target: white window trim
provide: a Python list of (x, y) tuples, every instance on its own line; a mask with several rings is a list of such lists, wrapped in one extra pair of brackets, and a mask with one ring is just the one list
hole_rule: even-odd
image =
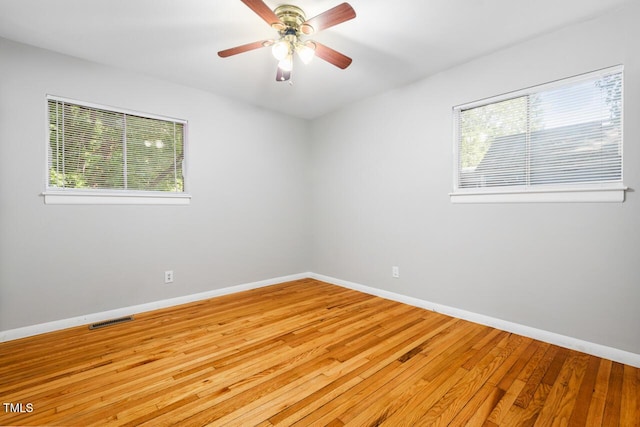
[[(570, 203), (593, 202), (615, 202), (620, 203), (625, 201), (625, 192), (629, 189), (622, 182), (579, 185), (581, 184), (568, 184), (561, 186), (505, 187), (495, 187), (484, 189), (458, 189), (458, 168), (459, 162), (457, 114), (462, 110), (472, 108), (522, 96), (590, 79), (595, 76), (624, 71), (623, 64), (603, 69), (551, 82), (456, 106), (452, 108), (454, 142), (453, 147), (453, 175), (454, 189), (449, 195), (452, 203), (457, 204), (490, 203)], [(624, 141), (624, 113), (621, 119), (621, 126)], [(624, 178), (624, 160), (621, 169)], [(624, 91), (621, 96), (624, 106)]]
[[(108, 190), (64, 189), (49, 187), (49, 176), (45, 173), (44, 184), (45, 191), (41, 195), (44, 199), (44, 203), (50, 205), (189, 205), (192, 197), (188, 192), (175, 193), (171, 192), (128, 190)], [(188, 150), (188, 121), (167, 116), (158, 115), (127, 109), (89, 102), (47, 94), (44, 113), (46, 126), (45, 131), (45, 171), (48, 171), (49, 163), (48, 153), (49, 149), (48, 101), (53, 100), (80, 105), (85, 107), (103, 109), (131, 115), (180, 123), (184, 125), (184, 147), (183, 176), (185, 188), (189, 188), (187, 168)]]
[(160, 192), (137, 192), (99, 191), (101, 192), (91, 191), (57, 190), (50, 189), (42, 193), (45, 204), (56, 205), (103, 205), (105, 204), (114, 205), (190, 205), (191, 195), (187, 193), (177, 193), (157, 194)]
[(604, 184), (597, 186), (576, 186), (572, 188), (568, 186), (562, 187), (537, 188), (524, 190), (508, 189), (501, 190), (496, 188), (486, 191), (466, 191), (461, 189), (457, 192), (449, 194), (452, 203), (462, 204), (469, 203), (553, 203), (564, 202), (568, 203), (591, 202), (624, 202), (625, 198), (625, 191), (629, 188), (619, 183), (614, 183), (608, 185)]

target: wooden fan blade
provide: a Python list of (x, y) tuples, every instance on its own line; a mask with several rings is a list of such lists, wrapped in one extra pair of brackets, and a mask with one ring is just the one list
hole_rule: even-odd
[(271, 45), (274, 41), (268, 40), (264, 41), (259, 41), (243, 45), (228, 49), (218, 52), (218, 55), (223, 58), (224, 58), (242, 53), (264, 47)]
[(352, 59), (326, 46), (314, 41), (316, 46), (315, 53), (316, 56), (342, 69), (346, 69), (352, 62)]
[(307, 35), (326, 29), (354, 18), (356, 17), (355, 10), (347, 3), (343, 3), (318, 15), (308, 20), (302, 24), (300, 28), (301, 32)]
[(278, 30), (284, 28), (284, 25), (275, 13), (261, 0), (240, 0), (251, 9), (258, 15), (268, 24)]

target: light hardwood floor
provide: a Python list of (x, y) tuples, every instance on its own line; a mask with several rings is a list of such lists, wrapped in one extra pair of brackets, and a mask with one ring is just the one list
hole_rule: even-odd
[(0, 344), (0, 397), (3, 403), (23, 404), (24, 413), (6, 412), (7, 406), (0, 407), (0, 425), (189, 425), (218, 425), (419, 426), (423, 425), (522, 426), (536, 425), (607, 426), (640, 426), (640, 370), (607, 360), (310, 279), (305, 279), (138, 315), (133, 322), (90, 331), (85, 326)]

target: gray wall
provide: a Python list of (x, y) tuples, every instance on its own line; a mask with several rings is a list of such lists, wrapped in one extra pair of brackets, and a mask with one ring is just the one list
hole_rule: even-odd
[[(628, 192), (624, 204), (514, 204), (452, 205), (447, 194), (452, 190), (452, 106), (618, 64), (625, 64), (624, 178), (627, 186), (638, 189), (640, 177), (640, 26), (636, 25), (640, 10), (638, 1), (613, 14), (550, 34), (473, 61), (398, 90), (350, 106), (313, 122), (313, 267), (314, 272), (633, 352), (640, 353), (640, 202), (638, 192)], [(400, 266), (400, 279), (390, 278), (392, 265)]]
[[(206, 93), (0, 39), (0, 331), (56, 320), (309, 271), (309, 185), (307, 167), (309, 163), (308, 122), (239, 104)], [(46, 93), (55, 95), (189, 120), (189, 190), (194, 198), (189, 206), (46, 206), (40, 194), (44, 190), (46, 139)], [(164, 270), (174, 270), (175, 283), (164, 285)]]

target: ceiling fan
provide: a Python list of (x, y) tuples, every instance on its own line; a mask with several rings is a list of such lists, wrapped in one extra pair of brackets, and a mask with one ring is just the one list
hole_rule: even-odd
[(274, 57), (279, 61), (276, 77), (277, 81), (290, 81), (293, 64), (293, 54), (296, 53), (305, 64), (309, 63), (315, 55), (341, 69), (345, 69), (351, 64), (352, 59), (316, 41), (304, 40), (303, 37), (312, 35), (316, 32), (332, 27), (356, 17), (354, 9), (347, 3), (343, 3), (308, 20), (302, 9), (292, 5), (280, 5), (273, 11), (261, 0), (240, 0), (277, 31), (280, 36), (276, 39), (258, 41), (217, 52), (219, 56), (224, 58), (264, 47), (271, 46)]

